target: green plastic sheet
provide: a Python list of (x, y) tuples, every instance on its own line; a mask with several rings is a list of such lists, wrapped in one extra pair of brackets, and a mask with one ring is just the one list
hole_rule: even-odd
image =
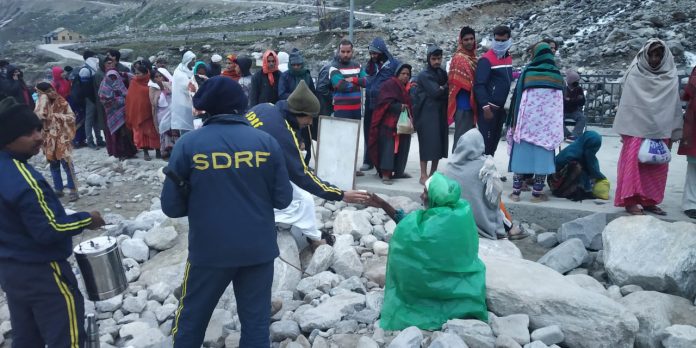
[(414, 211), (399, 222), (390, 243), (387, 266), (385, 294), (380, 323), (381, 327), (386, 330), (400, 330), (412, 326), (425, 330), (438, 330), (447, 320), (457, 318), (488, 320), (485, 291), (485, 266), (478, 256), (478, 233), (470, 206), (465, 200), (460, 199), (460, 188), (458, 183), (436, 172), (428, 184), (428, 207), (424, 210)]

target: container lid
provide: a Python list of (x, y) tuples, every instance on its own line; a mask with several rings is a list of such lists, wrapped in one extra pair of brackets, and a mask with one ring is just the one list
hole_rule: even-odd
[(106, 236), (101, 236), (79, 243), (74, 249), (75, 254), (91, 254), (105, 251), (116, 244), (117, 239), (112, 237)]

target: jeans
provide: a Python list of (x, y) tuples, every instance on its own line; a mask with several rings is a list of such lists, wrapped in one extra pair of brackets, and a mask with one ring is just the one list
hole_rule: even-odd
[(484, 116), (483, 110), (479, 107), (479, 114), (478, 127), (484, 137), (485, 149), (485, 154), (488, 155), (494, 156), (496, 150), (500, 141), (502, 132), (502, 128), (506, 118), (506, 113), (504, 108), (500, 108), (493, 112), (494, 116), (492, 120), (486, 120)]
[(68, 189), (72, 190), (76, 190), (76, 178), (74, 168), (71, 159), (63, 159), (61, 160), (49, 161), (51, 175), (53, 180), (54, 186), (55, 191), (62, 191), (64, 188), (61, 172), (61, 165), (66, 173), (67, 179), (67, 185)]
[(104, 141), (103, 140), (99, 126), (97, 118), (97, 111), (95, 102), (87, 98), (85, 102), (85, 120), (84, 127), (86, 135), (86, 140), (88, 144), (100, 143)]
[(564, 133), (566, 137), (571, 134), (576, 137), (580, 137), (583, 133), (586, 126), (587, 119), (582, 110), (578, 110), (573, 112), (564, 114), (564, 120), (570, 119), (575, 121), (575, 124), (572, 133), (568, 131), (568, 130), (564, 125)]

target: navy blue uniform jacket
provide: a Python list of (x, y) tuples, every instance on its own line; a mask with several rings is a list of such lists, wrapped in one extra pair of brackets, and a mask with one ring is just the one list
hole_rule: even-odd
[(186, 134), (175, 144), (168, 166), (177, 176), (190, 183), (191, 189), (188, 198), (178, 190), (173, 180), (169, 178), (165, 180), (161, 197), (162, 210), (170, 217), (189, 217), (189, 263), (198, 266), (223, 267), (240, 267), (270, 262), (279, 255), (273, 208), (282, 209), (288, 206), (292, 199), (292, 190), (281, 149), (273, 137), (250, 126), (242, 115), (217, 115), (208, 120), (202, 128)]
[(72, 253), (72, 237), (82, 232), (85, 227), (91, 224), (92, 220), (89, 213), (83, 212), (67, 215), (61, 203), (51, 187), (41, 174), (26, 162), (27, 158), (12, 155), (5, 151), (0, 151), (0, 259), (32, 263), (39, 263), (66, 260)]
[(331, 201), (339, 201), (343, 199), (343, 191), (335, 186), (318, 178), (306, 165), (303, 159), (304, 157), (301, 152), (296, 134), (298, 130), (299, 126), (295, 117), (288, 111), (287, 102), (283, 100), (274, 105), (269, 103), (260, 104), (249, 110), (246, 116), (251, 125), (271, 135), (277, 140), (285, 154), (285, 159), (290, 179), (295, 185), (312, 194), (321, 198)]

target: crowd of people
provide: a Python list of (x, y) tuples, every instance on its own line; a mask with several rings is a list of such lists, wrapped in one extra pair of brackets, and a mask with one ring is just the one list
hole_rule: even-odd
[[(268, 347), (274, 259), (279, 255), (275, 223), (287, 223), (300, 249), (332, 243), (332, 237), (316, 227), (314, 198), (380, 207), (398, 223), (392, 241), (400, 246), (389, 253), (383, 327), (397, 330), (413, 324), (425, 329), (439, 328), (450, 317), (474, 317), (486, 321), (485, 268), (477, 256), (478, 236), (491, 239), (527, 237), (527, 233), (514, 224), (501, 199), (504, 180), (492, 160), (505, 129), (512, 181), (511, 201), (519, 201), (523, 191), (531, 191), (533, 203), (548, 200), (543, 188), (548, 184), (553, 195), (578, 200), (589, 198), (609, 199), (610, 185), (596, 158), (603, 139), (597, 132), (585, 130), (584, 99), (580, 75), (572, 69), (561, 70), (553, 40), (544, 40), (529, 48), (530, 61), (515, 72), (510, 52), (513, 42), (510, 27), (494, 27), (491, 48), (477, 57), (476, 32), (464, 26), (457, 37), (458, 47), (447, 69), (442, 48), (428, 46), (423, 69), (414, 78), (413, 66), (392, 55), (383, 39), (373, 39), (364, 65), (355, 60), (352, 41), (340, 40), (335, 55), (313, 79), (301, 52), (264, 51), (260, 68), (252, 74), (252, 59), (240, 54), (212, 55), (209, 62), (200, 61), (192, 51), (185, 52), (172, 74), (163, 58), (138, 59), (127, 67), (116, 49), (102, 55), (85, 50), (83, 67), (52, 67), (52, 79), (28, 86), (20, 69), (0, 61), (0, 160), (3, 164), (0, 219), (0, 281), (10, 305), (15, 346), (77, 346), (84, 342), (82, 299), (67, 261), (73, 234), (105, 224), (98, 212), (66, 214), (58, 198), (65, 194), (61, 168), (66, 172), (70, 201), (79, 199), (71, 154), (74, 147), (106, 148), (109, 155), (122, 159), (133, 158), (141, 149), (145, 160), (155, 157), (169, 160), (161, 200), (165, 215), (189, 218), (189, 254), (172, 332), (175, 348), (200, 346), (213, 309), (229, 283), (233, 282), (242, 330), (240, 347)], [(696, 103), (696, 68), (680, 96), (674, 59), (663, 40), (649, 39), (628, 69), (613, 128), (622, 138), (614, 203), (632, 215), (665, 214), (661, 207), (669, 165), (663, 149), (680, 140), (679, 150), (689, 161), (684, 198), (685, 214), (696, 219)], [(424, 209), (407, 215), (371, 192), (342, 189), (318, 177), (310, 166), (312, 140), (316, 139), (315, 120), (320, 114), (363, 121), (365, 151), (358, 175), (374, 168), (386, 186), (409, 176), (405, 170), (413, 132), (417, 133)], [(434, 273), (452, 281), (452, 288), (429, 289), (431, 298), (423, 299), (422, 283), (408, 279), (431, 279)], [(26, 160), (42, 151), (50, 165), (53, 188)], [(431, 234), (427, 249), (411, 250), (422, 238), (420, 230)], [(446, 248), (454, 252), (436, 267), (429, 263)], [(432, 316), (422, 316), (435, 302), (447, 309)], [(438, 171), (439, 162), (453, 153), (443, 173)], [(50, 288), (35, 299), (31, 297), (37, 287)], [(454, 124), (454, 143), (449, 147), (449, 127)], [(564, 119), (574, 120), (573, 131), (565, 129)], [(688, 102), (686, 116), (682, 111), (681, 100)], [(572, 143), (556, 154), (564, 140)]]

